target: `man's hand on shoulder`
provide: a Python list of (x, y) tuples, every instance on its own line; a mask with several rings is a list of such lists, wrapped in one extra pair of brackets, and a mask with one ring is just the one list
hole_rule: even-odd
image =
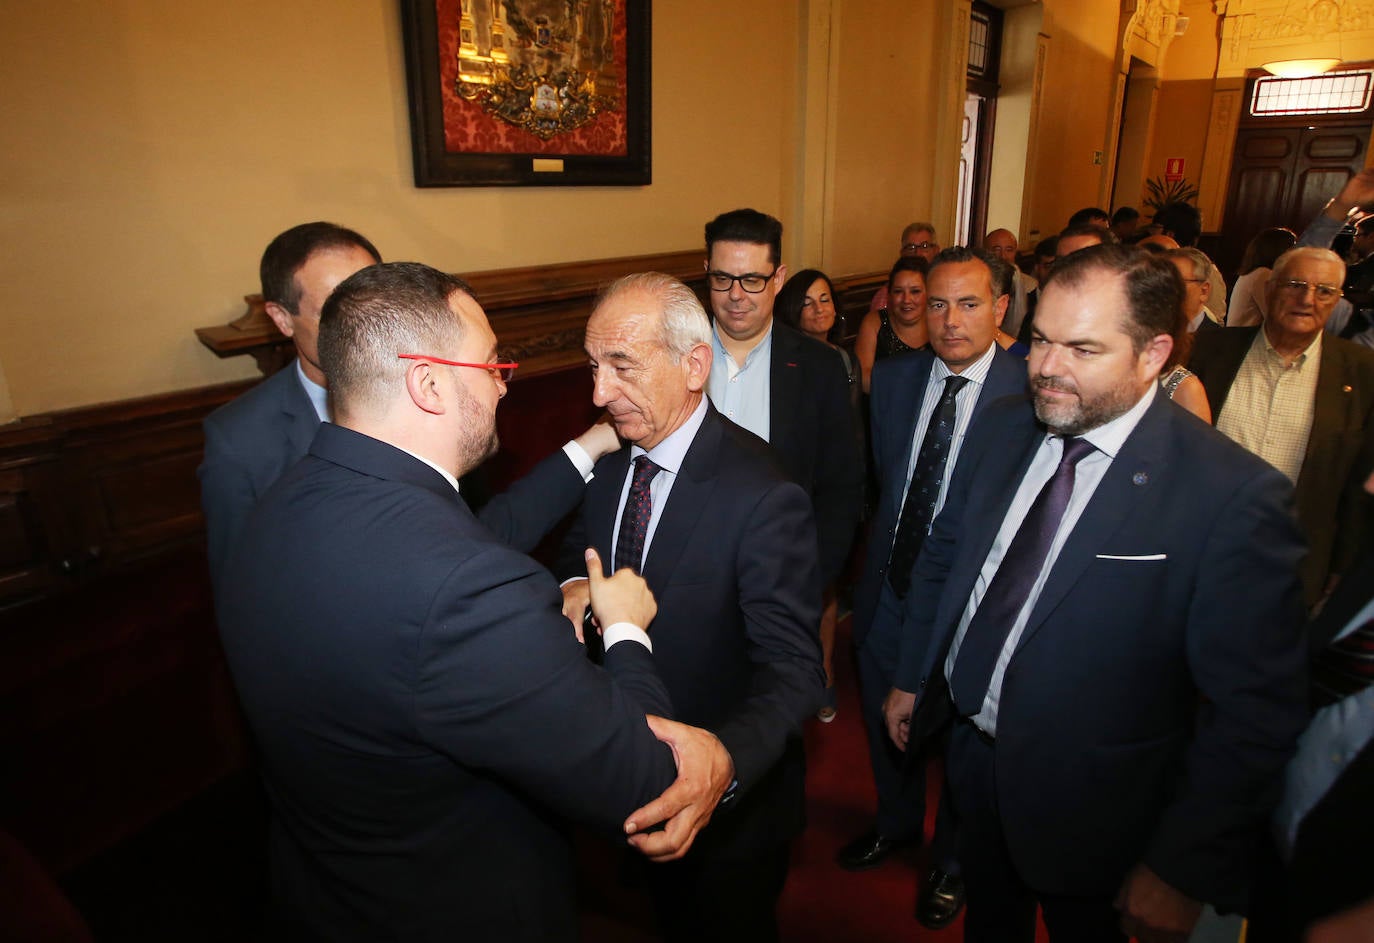
[(916, 698), (916, 694), (892, 688), (886, 696), (883, 707), (883, 714), (889, 736), (894, 744), (901, 750), (905, 751), (908, 743), (909, 725)]
[[(728, 752), (718, 738), (708, 731), (648, 714), (646, 719), (655, 736), (671, 748), (678, 771), (678, 777), (662, 795), (630, 815), (624, 826), (630, 845), (654, 862), (674, 860), (686, 854), (700, 830), (707, 824), (735, 776), (734, 765)], [(661, 821), (665, 825), (660, 832), (644, 832)]]
[(1121, 914), (1121, 927), (1124, 933), (1144, 943), (1186, 943), (1202, 911), (1202, 903), (1191, 898), (1165, 882), (1144, 864), (1138, 864), (1127, 877), (1117, 895), (1114, 905)]
[(585, 553), (589, 578), (587, 583), (590, 605), (599, 625), (605, 628), (621, 622), (629, 623), (647, 631), (657, 611), (656, 602), (645, 581), (630, 569), (624, 568), (609, 577), (604, 577), (600, 557), (594, 549), (588, 548)]
[(608, 412), (594, 424), (573, 440), (585, 451), (594, 464), (604, 456), (619, 450), (622, 446)]

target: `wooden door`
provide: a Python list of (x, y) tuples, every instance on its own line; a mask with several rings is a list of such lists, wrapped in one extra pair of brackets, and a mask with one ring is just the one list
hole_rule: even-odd
[(1289, 120), (1239, 128), (1237, 134), (1222, 232), (1213, 257), (1231, 283), (1248, 241), (1263, 228), (1284, 226), (1299, 234), (1348, 180), (1364, 166), (1371, 129), (1371, 122), (1314, 124), (1310, 119)]

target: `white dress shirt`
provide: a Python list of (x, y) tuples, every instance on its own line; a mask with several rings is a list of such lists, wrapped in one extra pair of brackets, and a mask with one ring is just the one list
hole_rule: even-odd
[[(1042, 568), (1013, 624), (994, 667), (988, 692), (981, 709), (971, 720), (985, 733), (995, 737), (1001, 689), (1006, 670), (1040, 594), (1060, 552), (1115, 457), (1150, 405), (1159, 389), (1158, 383), (1150, 383), (1144, 395), (1131, 409), (1107, 423), (1081, 435), (1097, 450), (1080, 460), (1076, 467), (1073, 491)], [(950, 678), (968, 627), (1027, 513), (1045, 484), (1055, 473), (1063, 454), (1063, 438), (1048, 433), (1043, 439), (1020, 484), (984, 563), (962, 615), (945, 664), (946, 680)]]

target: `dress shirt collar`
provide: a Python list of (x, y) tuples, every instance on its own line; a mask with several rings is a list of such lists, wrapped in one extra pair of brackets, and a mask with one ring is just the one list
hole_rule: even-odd
[[(1292, 366), (1300, 366), (1306, 363), (1309, 359), (1316, 360), (1320, 359), (1321, 349), (1322, 332), (1318, 332), (1311, 344), (1292, 361)], [(1272, 344), (1263, 326), (1261, 326), (1256, 343), (1263, 345), (1262, 349), (1267, 356), (1288, 365), (1288, 361)]]
[(423, 456), (399, 446), (394, 446), (402, 451), (433, 469), (445, 478), (457, 493), (462, 493), (457, 479), (453, 473), (443, 468), (434, 462)]
[(297, 376), (317, 415), (321, 422), (329, 421), (327, 389), (307, 377), (300, 364), (300, 359), (298, 356), (294, 362), (294, 366)]
[(1148, 386), (1143, 396), (1131, 409), (1105, 424), (1084, 433), (1080, 436), (1109, 458), (1114, 459), (1151, 404), (1159, 389), (1158, 382), (1152, 382)]
[(640, 455), (647, 454), (651, 461), (661, 469), (674, 475), (678, 474), (687, 452), (705, 418), (709, 400), (703, 393), (696, 409), (680, 426), (650, 450), (645, 450), (637, 445), (632, 445), (630, 455), (632, 461)]
[[(968, 366), (958, 375), (980, 386), (985, 383), (998, 345), (994, 341), (987, 350), (974, 362)], [(932, 368), (931, 383), (942, 383), (947, 377), (955, 375), (944, 362), (937, 355)]]
[(725, 359), (731, 375), (735, 372), (746, 369), (757, 359), (769, 356), (771, 352), (771, 341), (774, 323), (771, 318), (768, 326), (754, 346), (747, 355), (743, 365), (738, 365), (721, 340), (718, 326), (713, 320), (712, 331), (714, 342), (714, 355)]

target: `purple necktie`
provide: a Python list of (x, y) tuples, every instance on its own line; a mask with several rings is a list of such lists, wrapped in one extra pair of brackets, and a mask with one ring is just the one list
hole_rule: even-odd
[(651, 481), (661, 469), (645, 455), (641, 455), (634, 459), (635, 470), (629, 492), (622, 513), (614, 558), (614, 570), (628, 567), (638, 574), (641, 569), (645, 540), (652, 511), (652, 502), (650, 490)]
[(1063, 455), (1056, 471), (1039, 492), (1016, 533), (970, 623), (958, 651), (950, 681), (950, 690), (959, 715), (972, 716), (979, 712), (988, 692), (996, 663), (1019, 613), (1024, 606), (1044, 564), (1073, 491), (1077, 463), (1097, 449), (1085, 440), (1074, 437), (1063, 439)]

